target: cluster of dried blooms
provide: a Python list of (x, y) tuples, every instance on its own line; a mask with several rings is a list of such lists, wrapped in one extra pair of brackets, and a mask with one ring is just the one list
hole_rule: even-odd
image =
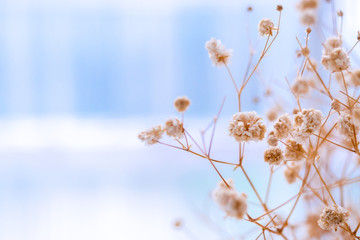
[[(359, 32), (355, 43), (351, 49), (345, 49), (340, 31), (334, 26), (335, 31), (318, 46), (322, 48), (322, 56), (313, 55), (308, 44), (309, 36), (312, 31), (310, 27), (306, 28), (305, 44), (296, 39), (299, 46), (298, 55), (302, 60), (294, 81), (290, 84), (285, 76), (285, 82), (294, 100), (290, 111), (286, 111), (287, 108), (278, 104), (268, 109), (266, 115), (268, 122), (256, 111), (242, 111), (241, 98), (244, 90), (278, 36), (281, 16), (283, 6), (276, 6), (280, 17), (276, 26), (272, 20), (264, 18), (258, 24), (258, 34), (266, 40), (257, 62), (249, 65), (253, 67), (246, 72), (240, 83), (236, 81), (230, 71), (229, 66), (233, 51), (225, 48), (221, 41), (213, 38), (206, 42), (205, 47), (214, 66), (226, 67), (237, 94), (238, 100), (237, 110), (230, 119), (228, 126), (228, 135), (238, 144), (238, 162), (234, 163), (212, 159), (211, 151), (213, 133), (209, 144), (205, 144), (205, 132), (210, 129), (214, 132), (223, 104), (211, 123), (201, 134), (202, 145), (184, 128), (183, 121), (176, 118), (168, 119), (164, 125), (156, 126), (139, 134), (139, 138), (148, 145), (159, 143), (193, 154), (209, 161), (221, 180), (212, 193), (212, 198), (226, 216), (251, 223), (260, 229), (256, 239), (273, 239), (277, 237), (281, 239), (351, 239), (360, 239), (360, 213), (350, 205), (359, 204), (345, 192), (348, 187), (360, 182), (360, 177), (358, 173), (360, 155), (358, 134), (360, 130), (360, 70), (351, 65), (351, 52), (360, 40)], [(269, 181), (259, 178), (255, 184), (247, 172), (243, 163), (253, 161), (252, 156), (244, 153), (247, 145), (262, 141), (266, 138), (267, 146), (262, 156), (269, 170)], [(284, 198), (282, 204), (275, 206), (268, 202), (272, 183), (272, 176), (282, 171), (283, 183), (297, 188), (298, 193), (292, 197), (278, 196)], [(216, 166), (218, 164), (233, 166), (247, 181), (253, 193), (237, 193), (232, 179), (225, 180)], [(307, 26), (315, 24), (319, 0), (300, 0), (297, 5), (301, 15), (301, 22)], [(184, 119), (184, 113), (191, 103), (186, 97), (176, 98), (174, 106)], [(175, 141), (174, 145), (161, 142), (161, 138), (165, 133)], [(263, 211), (260, 215), (250, 206), (250, 202), (258, 202)], [(256, 185), (260, 183), (267, 186), (265, 200)], [(303, 208), (297, 215), (304, 218), (303, 223), (292, 219), (294, 214), (298, 208)], [(267, 87), (265, 97), (273, 97), (273, 90)], [(290, 206), (290, 211), (284, 213), (283, 206)], [(344, 13), (340, 10), (337, 15), (342, 20)], [(322, 69), (318, 65), (315, 59), (321, 59)], [(300, 201), (306, 204), (299, 207)], [(253, 11), (249, 6), (248, 11)], [(340, 173), (339, 165), (342, 169)]]

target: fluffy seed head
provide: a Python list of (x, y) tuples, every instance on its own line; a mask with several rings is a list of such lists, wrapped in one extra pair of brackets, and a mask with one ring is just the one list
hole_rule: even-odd
[(342, 47), (341, 46), (341, 41), (339, 37), (332, 37), (328, 38), (323, 46), (324, 46), (324, 53), (327, 54), (334, 50), (334, 49)]
[(339, 226), (346, 222), (350, 214), (349, 211), (340, 206), (334, 204), (333, 206), (329, 206), (324, 208), (319, 220), (318, 221), (319, 226), (323, 229), (325, 230), (329, 230), (333, 229), (336, 231)]
[(171, 118), (165, 122), (164, 129), (165, 130), (167, 135), (171, 137), (180, 138), (184, 135), (184, 130), (182, 122), (179, 119), (175, 118)]
[(258, 29), (260, 36), (268, 35), (272, 35), (272, 31), (274, 28), (274, 23), (269, 19), (265, 18), (261, 20), (258, 25)]
[(228, 128), (229, 130), (229, 135), (234, 137), (236, 141), (240, 142), (257, 141), (263, 140), (265, 136), (266, 128), (265, 124), (263, 122), (262, 118), (259, 117), (256, 112), (252, 111), (250, 112), (241, 112), (234, 114), (231, 120)]
[(278, 147), (272, 147), (268, 149), (264, 152), (264, 161), (270, 164), (271, 165), (280, 165), (284, 158), (283, 151)]
[(162, 137), (164, 133), (164, 130), (161, 125), (159, 125), (152, 128), (142, 132), (138, 135), (138, 138), (147, 145), (152, 145), (158, 142)]
[(284, 114), (278, 118), (274, 125), (274, 129), (275, 136), (279, 139), (283, 139), (287, 137), (292, 129), (292, 121), (288, 114)]
[(175, 109), (179, 112), (185, 112), (191, 103), (191, 101), (185, 96), (181, 97), (179, 97), (175, 99), (174, 103)]
[(214, 66), (218, 66), (219, 67), (225, 64), (228, 65), (230, 64), (230, 58), (231, 60), (233, 50), (229, 49), (230, 50), (225, 49), (224, 45), (222, 45), (221, 41), (214, 38), (211, 38), (210, 40), (206, 42), (205, 47), (208, 51), (209, 55), (209, 57), (212, 61)]

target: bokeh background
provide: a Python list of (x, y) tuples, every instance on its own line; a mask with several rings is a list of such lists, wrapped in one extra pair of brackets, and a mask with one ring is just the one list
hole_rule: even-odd
[[(248, 230), (253, 231), (250, 225), (239, 230), (239, 223), (229, 219), (223, 222), (223, 215), (210, 200), (209, 193), (219, 179), (208, 162), (163, 146), (145, 147), (137, 138), (137, 133), (176, 114), (172, 103), (176, 97), (186, 95), (193, 101), (186, 115), (186, 126), (198, 136), (199, 129), (204, 128), (215, 114), (225, 95), (226, 99), (214, 145), (214, 154), (223, 160), (236, 161), (236, 145), (226, 134), (227, 119), (236, 111), (236, 95), (226, 69), (213, 67), (204, 46), (211, 37), (220, 38), (226, 47), (235, 49), (230, 69), (236, 78), (241, 79), (246, 68), (250, 45), (256, 52), (256, 60), (265, 41), (257, 33), (257, 23), (265, 17), (277, 20), (278, 14), (275, 8), (280, 2), (284, 7), (280, 35), (247, 88), (243, 100), (243, 110), (256, 110), (263, 114), (272, 103), (262, 100), (268, 86), (274, 86), (276, 91), (291, 102), (283, 76), (293, 80), (300, 60), (294, 56), (298, 47), (295, 37), (303, 40), (305, 27), (300, 24), (295, 1), (258, 0), (254, 1), (176, 0), (0, 0), (0, 239), (13, 240), (34, 239), (218, 239), (222, 236), (231, 237)], [(335, 7), (344, 11), (344, 45), (349, 48), (355, 42), (357, 31), (360, 27), (359, 1), (336, 1)], [(321, 0), (318, 23), (314, 28), (310, 42), (312, 53), (319, 56), (321, 52), (321, 42), (332, 32), (331, 5)], [(267, 173), (267, 169), (259, 168), (262, 154), (255, 150), (259, 145), (249, 146), (252, 158), (248, 164), (249, 174), (255, 177)], [(248, 184), (242, 184), (240, 174), (227, 167), (220, 167), (224, 175), (238, 180), (238, 190), (250, 192)], [(173, 222), (180, 217), (186, 225), (180, 232), (174, 229)], [(260, 190), (267, 187), (260, 181), (255, 183)], [(274, 189), (273, 195), (283, 193), (285, 189)], [(250, 4), (254, 8), (251, 13), (245, 11)], [(353, 60), (358, 66), (359, 60), (354, 53)], [(252, 101), (255, 97), (261, 100), (257, 105)]]

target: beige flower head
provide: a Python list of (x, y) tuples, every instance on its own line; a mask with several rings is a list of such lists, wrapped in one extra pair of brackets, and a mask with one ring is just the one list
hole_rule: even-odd
[(274, 147), (278, 145), (278, 140), (276, 136), (275, 135), (274, 131), (272, 131), (268, 134), (267, 139), (267, 141), (268, 145)]
[(305, 10), (305, 11), (301, 13), (300, 18), (300, 22), (305, 26), (309, 26), (314, 25), (317, 21), (317, 12), (315, 10), (309, 9), (310, 10)]
[(294, 117), (294, 130), (295, 128), (294, 136), (297, 141), (301, 142), (303, 141), (313, 133), (319, 129), (321, 125), (323, 117), (323, 115), (319, 110), (311, 109), (303, 109), (301, 112), (297, 113)]
[(321, 63), (326, 69), (331, 71), (332, 72), (336, 72), (348, 69), (350, 65), (350, 60), (347, 53), (341, 48), (336, 48), (326, 54), (322, 55), (321, 62)]
[(349, 211), (340, 206), (334, 204), (333, 206), (329, 206), (324, 208), (319, 220), (318, 221), (319, 226), (323, 229), (326, 230), (330, 230), (332, 229), (336, 231), (339, 226), (345, 223), (350, 215)]
[(309, 93), (310, 89), (309, 84), (310, 86), (309, 81), (303, 78), (297, 78), (292, 85), (292, 89), (294, 93), (298, 96), (303, 96)]
[(225, 49), (224, 45), (222, 44), (220, 40), (216, 40), (215, 38), (211, 38), (210, 40), (206, 42), (205, 47), (208, 51), (209, 55), (209, 57), (212, 61), (214, 66), (218, 66), (219, 67), (225, 64), (228, 65), (230, 64), (230, 58), (231, 60), (233, 50), (229, 49)]
[(138, 136), (139, 139), (147, 145), (152, 145), (157, 143), (162, 137), (164, 133), (164, 130), (161, 125), (159, 125), (145, 131), (141, 132)]
[(351, 85), (359, 87), (357, 86), (360, 86), (360, 69), (356, 69), (358, 70), (354, 70), (351, 74), (350, 77), (350, 81)]
[(241, 194), (236, 191), (232, 179), (228, 179), (227, 181), (228, 185), (229, 183), (230, 189), (225, 185), (223, 181), (219, 182), (217, 187), (213, 190), (212, 195), (212, 196), (214, 200), (219, 206), (227, 215), (227, 216), (232, 217), (239, 219), (243, 217), (247, 210), (247, 195), (243, 193)]
[(274, 30), (274, 23), (269, 19), (265, 18), (261, 20), (258, 25), (258, 29), (260, 36), (269, 35), (271, 36), (272, 34), (272, 30)]
[(271, 165), (280, 165), (282, 162), (284, 158), (283, 151), (278, 147), (272, 147), (268, 149), (264, 152), (264, 161), (270, 164)]
[(175, 99), (174, 104), (175, 107), (178, 112), (185, 112), (191, 103), (191, 101), (185, 96), (181, 97), (179, 97)]
[(294, 183), (296, 181), (297, 177), (299, 174), (300, 169), (300, 165), (296, 163), (293, 163), (284, 170), (284, 174), (286, 181), (290, 184)]
[(175, 118), (171, 118), (165, 122), (164, 129), (165, 130), (167, 135), (171, 137), (180, 138), (184, 135), (184, 130), (182, 122), (179, 119)]
[(266, 131), (266, 127), (262, 119), (258, 116), (256, 112), (253, 111), (249, 112), (241, 112), (234, 114), (231, 120), (228, 128), (230, 133), (229, 135), (234, 137), (236, 141), (240, 142), (257, 141), (263, 140), (265, 136)]
[(300, 0), (297, 5), (297, 8), (301, 11), (303, 11), (307, 9), (313, 9), (317, 8), (319, 4), (318, 1), (319, 0)]
[(339, 101), (340, 100), (334, 99), (333, 99), (331, 104), (331, 108), (335, 110), (336, 111), (340, 111), (341, 109), (341, 105)]
[(350, 114), (345, 112), (341, 112), (339, 117), (337, 121), (337, 129), (341, 135), (345, 138), (352, 137), (354, 136), (354, 131), (355, 129), (355, 134), (357, 134), (360, 128), (355, 125), (354, 124)]
[(279, 139), (283, 139), (287, 137), (291, 131), (292, 129), (292, 121), (288, 114), (284, 114), (278, 118), (274, 125), (274, 129), (275, 136)]
[(291, 161), (298, 161), (303, 159), (304, 157), (305, 152), (303, 148), (302, 144), (298, 143), (295, 141), (291, 139), (288, 139), (286, 142), (285, 155), (285, 159)]

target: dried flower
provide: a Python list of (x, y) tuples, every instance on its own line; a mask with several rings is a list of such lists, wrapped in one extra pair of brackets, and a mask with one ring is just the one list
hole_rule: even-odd
[(283, 114), (283, 115), (279, 117), (274, 125), (274, 131), (275, 135), (278, 139), (282, 139), (286, 138), (292, 129), (292, 122), (288, 114)]
[(205, 47), (208, 51), (209, 55), (209, 57), (212, 61), (214, 66), (218, 66), (219, 67), (225, 64), (228, 65), (230, 64), (230, 59), (232, 56), (233, 49), (225, 49), (224, 45), (222, 45), (221, 41), (214, 38), (211, 38), (210, 40), (206, 42)]
[(312, 29), (309, 27), (306, 28), (306, 33), (309, 34), (311, 33)]
[(355, 70), (351, 73), (350, 78), (350, 83), (354, 86), (360, 86), (360, 69), (356, 69), (358, 70)]
[(179, 97), (175, 99), (174, 104), (175, 107), (178, 112), (185, 112), (191, 103), (191, 101), (185, 96), (181, 97)]
[(313, 9), (318, 7), (318, 0), (301, 0), (297, 5), (298, 9), (301, 11), (303, 11), (307, 9)]
[(285, 155), (285, 159), (291, 161), (298, 161), (304, 158), (304, 154), (305, 152), (302, 146), (302, 144), (296, 142), (296, 141), (289, 139), (286, 142)]
[(282, 11), (283, 10), (283, 6), (281, 5), (277, 5), (276, 10), (278, 11)]
[(223, 181), (219, 182), (217, 187), (213, 190), (212, 195), (214, 200), (227, 215), (228, 216), (240, 219), (243, 217), (247, 210), (247, 195), (243, 193), (241, 194), (240, 194), (235, 190), (233, 180), (228, 178), (227, 183), (229, 184), (230, 188), (229, 190)]
[(357, 40), (360, 41), (360, 31), (358, 31), (357, 34)]
[(266, 112), (266, 116), (268, 120), (272, 122), (272, 121), (276, 120), (276, 119), (278, 115), (279, 109), (276, 105), (276, 107), (272, 107), (269, 111)]
[(331, 104), (331, 108), (335, 110), (336, 111), (340, 111), (341, 109), (341, 105), (339, 101), (340, 100), (334, 99), (333, 99)]
[(321, 125), (323, 117), (323, 115), (319, 110), (311, 109), (303, 109), (303, 110), (295, 115), (294, 118), (295, 140), (302, 142), (303, 141), (313, 133), (319, 129)]
[(324, 52), (325, 50), (324, 54), (327, 54), (334, 50), (334, 49), (342, 47), (341, 46), (341, 41), (339, 37), (331, 37), (327, 39), (324, 45)]
[(267, 142), (269, 146), (273, 146), (274, 147), (278, 145), (278, 140), (275, 135), (274, 131), (272, 131), (268, 134), (267, 138)]
[(316, 11), (312, 10), (305, 10), (305, 11), (301, 13), (300, 17), (300, 21), (303, 25), (308, 26), (314, 25), (316, 23), (317, 19), (317, 15)]
[(308, 94), (310, 90), (309, 85), (309, 81), (303, 78), (297, 78), (292, 85), (292, 89), (294, 93), (298, 96), (300, 96)]
[(318, 221), (319, 226), (323, 229), (325, 230), (329, 230), (333, 229), (336, 231), (339, 226), (346, 222), (350, 214), (347, 210), (340, 206), (334, 204), (334, 205), (330, 207), (328, 206), (324, 208), (319, 220)]
[(262, 118), (259, 117), (256, 112), (252, 111), (250, 112), (241, 112), (234, 114), (231, 120), (228, 128), (230, 133), (229, 135), (234, 137), (236, 141), (241, 142), (256, 141), (263, 140), (265, 136), (266, 128), (265, 124), (263, 122)]
[(270, 164), (271, 165), (279, 165), (283, 160), (284, 159), (283, 152), (279, 147), (272, 147), (268, 149), (264, 152), (264, 161)]
[(343, 17), (343, 11), (339, 10), (341, 11), (337, 11), (337, 15), (340, 17)]
[(173, 118), (168, 120), (165, 122), (164, 130), (165, 130), (167, 135), (171, 137), (180, 138), (184, 135), (184, 130), (182, 122), (178, 119), (177, 118)]
[(308, 47), (305, 47), (301, 49), (301, 51), (302, 55), (306, 57), (307, 56), (310, 54), (310, 51)]
[(164, 133), (164, 130), (161, 125), (159, 125), (145, 131), (141, 132), (138, 136), (139, 139), (147, 145), (152, 145), (158, 142), (162, 137)]
[(247, 11), (249, 12), (253, 11), (253, 10), (252, 6), (248, 6)]
[(294, 183), (296, 181), (297, 177), (299, 174), (300, 169), (300, 165), (296, 163), (293, 163), (284, 170), (284, 174), (286, 181), (290, 184)]
[(261, 20), (258, 25), (258, 29), (260, 36), (269, 35), (271, 36), (272, 34), (272, 30), (274, 30), (274, 23), (269, 19), (265, 18)]
[(351, 117), (352, 121), (355, 126), (355, 132), (356, 130), (360, 125), (360, 108), (358, 107), (356, 107), (352, 109), (351, 112)]
[(339, 117), (337, 121), (337, 126), (336, 126), (340, 134), (344, 136), (345, 138), (354, 136), (354, 131), (353, 131), (355, 128), (355, 134), (359, 131), (359, 127), (358, 127), (354, 125), (352, 120), (350, 114), (345, 112), (341, 112)]
[(335, 49), (328, 53), (329, 54), (322, 55), (321, 63), (326, 69), (331, 71), (334, 72), (345, 70), (349, 68), (350, 64), (350, 60), (346, 52), (341, 48), (335, 48)]

